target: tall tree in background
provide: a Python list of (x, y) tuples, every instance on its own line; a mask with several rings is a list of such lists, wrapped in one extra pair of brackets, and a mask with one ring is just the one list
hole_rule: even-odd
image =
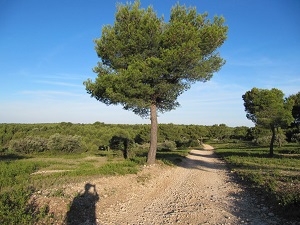
[(293, 121), (292, 110), (293, 105), (293, 101), (288, 99), (284, 99), (284, 95), (282, 91), (275, 88), (271, 89), (272, 90), (264, 89), (252, 88), (251, 91), (247, 91), (242, 97), (244, 101), (245, 111), (247, 112), (246, 117), (255, 123), (257, 126), (269, 129), (272, 131), (272, 136), (270, 144), (270, 156), (273, 156), (274, 153), (273, 148), (276, 135), (276, 130), (280, 127), (288, 126)]
[(97, 53), (101, 60), (93, 71), (99, 75), (93, 82), (90, 78), (84, 82), (87, 91), (91, 96), (108, 105), (115, 104), (121, 104), (125, 110), (131, 110), (144, 118), (150, 115), (151, 125), (150, 148), (148, 153), (147, 164), (155, 164), (157, 144), (157, 131), (158, 127), (157, 116), (157, 111), (163, 113), (174, 109), (179, 106), (177, 97), (190, 88), (191, 84), (200, 81), (204, 82), (209, 80), (222, 66), (225, 62), (216, 50), (223, 44), (227, 37), (227, 26), (224, 26), (224, 18), (215, 16), (212, 22), (207, 18), (207, 14), (197, 14), (196, 8), (187, 8), (178, 4), (172, 8), (169, 22), (165, 22), (163, 18), (158, 18), (152, 7), (145, 9), (140, 8), (140, 2), (136, 1), (132, 4), (118, 5), (114, 24), (104, 26), (102, 30), (102, 36), (95, 40)]

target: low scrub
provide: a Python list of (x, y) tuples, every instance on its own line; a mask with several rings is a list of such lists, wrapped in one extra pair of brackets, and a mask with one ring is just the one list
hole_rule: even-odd
[[(31, 194), (35, 191), (34, 187), (30, 183), (30, 174), (46, 164), (21, 160), (11, 160), (7, 157), (2, 157), (5, 159), (0, 161), (0, 224), (32, 224), (40, 218), (44, 216), (44, 212), (36, 209), (34, 205), (30, 204), (29, 201)], [(13, 159), (16, 159), (15, 154)]]
[[(9, 154), (0, 156), (0, 224), (34, 224), (41, 220), (51, 216), (47, 212), (47, 206), (41, 209), (36, 205), (30, 201), (32, 194), (36, 191), (58, 185), (62, 185), (71, 181), (75, 182), (83, 178), (85, 179), (90, 176), (109, 175), (121, 175), (138, 172), (138, 165), (137, 161), (129, 160), (124, 160), (117, 158), (110, 161), (104, 160), (103, 157), (91, 156), (79, 157), (72, 157), (68, 154), (64, 155), (45, 157), (45, 154), (37, 155), (25, 156), (14, 154)], [(53, 169), (54, 173), (41, 173), (33, 174), (39, 170), (51, 172)], [(59, 172), (56, 171), (59, 167)]]
[(68, 153), (77, 152), (82, 151), (83, 147), (83, 144), (80, 136), (76, 135), (72, 136), (73, 135), (62, 135), (57, 133), (51, 136), (48, 138), (49, 139), (37, 136), (28, 136), (24, 138), (17, 139), (9, 141), (9, 149), (18, 153), (25, 154), (40, 153), (38, 152), (52, 151)]
[(269, 157), (268, 153), (269, 149), (267, 148), (255, 147), (248, 144), (250, 143), (240, 143), (236, 145), (233, 143), (220, 145), (216, 144), (212, 144), (216, 147), (216, 152), (227, 162), (231, 170), (235, 172), (241, 179), (248, 182), (252, 186), (268, 196), (280, 211), (284, 213), (285, 216), (299, 216), (298, 212), (300, 205), (300, 154), (287, 154), (291, 152), (295, 153), (294, 150), (299, 148), (299, 146), (295, 144), (291, 144), (279, 149), (275, 149), (275, 157)]

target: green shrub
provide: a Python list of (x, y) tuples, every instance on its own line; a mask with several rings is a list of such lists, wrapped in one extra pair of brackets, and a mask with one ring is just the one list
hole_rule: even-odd
[(34, 136), (29, 136), (24, 138), (12, 140), (9, 143), (9, 148), (19, 153), (27, 154), (47, 151), (48, 150), (52, 150), (66, 152), (70, 153), (73, 152), (77, 152), (85, 149), (80, 136), (76, 135), (72, 136), (73, 135), (62, 135), (57, 133), (53, 135), (48, 139), (41, 137), (37, 136), (33, 137)]
[(199, 141), (197, 140), (191, 140), (190, 145), (190, 147), (198, 147), (199, 145)]
[(188, 140), (184, 140), (180, 139), (181, 140), (176, 140), (175, 143), (176, 143), (176, 147), (182, 149), (190, 147), (190, 142), (192, 141)]
[(37, 170), (40, 166), (45, 166), (45, 163), (41, 162), (34, 162), (19, 160), (14, 161), (10, 161), (8, 159), (5, 161), (0, 161), (0, 224), (33, 224), (40, 217), (41, 217), (40, 213), (36, 211), (36, 205), (30, 204), (29, 200), (34, 190), (30, 183), (30, 174)]
[[(253, 140), (254, 143), (260, 146), (269, 146), (271, 141), (271, 135), (269, 135), (265, 136), (259, 137)], [(280, 147), (286, 144), (287, 144), (286, 137), (284, 134), (280, 133), (279, 132), (276, 136), (276, 138), (274, 144)]]
[(166, 150), (172, 151), (176, 150), (176, 143), (173, 141), (166, 140), (162, 143), (159, 143), (158, 145), (158, 149), (159, 151)]
[(141, 157), (136, 156), (132, 157), (129, 159), (139, 165), (143, 165), (146, 164), (147, 160), (147, 158), (145, 157)]
[(58, 133), (57, 133), (49, 137), (48, 144), (48, 146), (47, 144), (49, 150), (53, 150), (66, 152), (68, 153), (72, 152), (76, 152), (80, 151), (82, 146), (81, 137), (77, 135), (71, 136), (73, 135), (62, 135)]
[(262, 136), (264, 137), (259, 137), (253, 140), (254, 143), (260, 146), (266, 146), (270, 145), (271, 137), (272, 136)]
[(118, 163), (109, 163), (102, 166), (96, 170), (99, 174), (108, 175), (121, 175), (130, 174), (134, 174), (138, 172), (138, 168), (136, 163), (132, 161), (128, 160)]
[[(270, 157), (265, 153), (268, 152), (268, 147), (260, 148), (247, 144), (241, 145), (245, 142), (241, 142), (235, 145), (234, 143), (223, 145), (214, 144), (217, 153), (228, 162), (229, 167), (233, 171), (243, 180), (248, 182), (251, 186), (256, 188), (263, 192), (270, 200), (274, 207), (278, 207), (279, 211), (283, 212), (285, 216), (299, 216), (299, 213), (294, 213), (299, 211), (300, 201), (300, 179), (299, 175), (300, 169), (299, 157), (296, 152), (299, 147), (297, 144), (290, 144), (281, 149), (274, 157)], [(287, 155), (288, 152), (293, 152), (293, 155)], [(283, 155), (279, 153), (285, 153)]]
[(30, 177), (30, 174), (37, 170), (40, 166), (44, 165), (45, 167), (46, 163), (40, 162), (41, 163), (23, 161), (21, 162), (17, 160), (18, 161), (0, 161), (0, 190), (5, 187), (7, 187), (19, 184), (27, 184)]
[(28, 136), (28, 137), (20, 139), (12, 140), (9, 143), (9, 148), (14, 150), (17, 152), (21, 153), (30, 154), (28, 153), (42, 152), (47, 150), (47, 139), (37, 136), (36, 137)]
[(14, 187), (13, 190), (10, 190), (0, 193), (0, 223), (3, 224), (29, 224), (33, 223), (33, 209), (29, 207), (28, 203), (31, 193), (32, 195), (33, 190), (29, 188), (19, 187)]

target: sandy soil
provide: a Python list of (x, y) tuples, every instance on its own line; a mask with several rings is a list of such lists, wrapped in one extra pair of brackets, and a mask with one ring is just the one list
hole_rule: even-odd
[(188, 156), (179, 166), (171, 167), (161, 165), (145, 166), (137, 175), (131, 175), (100, 178), (74, 185), (68, 185), (64, 187), (65, 193), (72, 197), (76, 193), (80, 193), (72, 199), (67, 213), (67, 200), (49, 200), (50, 211), (52, 210), (56, 213), (60, 213), (65, 217), (64, 224), (71, 224), (152, 224), (257, 224), (261, 225), (268, 224), (282, 224), (278, 217), (268, 207), (263, 204), (261, 199), (247, 191), (234, 181), (234, 176), (226, 168), (224, 162), (218, 159), (209, 145), (203, 145), (203, 150), (192, 150)]

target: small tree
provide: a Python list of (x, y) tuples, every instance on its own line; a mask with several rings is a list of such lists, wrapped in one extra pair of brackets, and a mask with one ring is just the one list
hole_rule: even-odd
[(177, 97), (190, 88), (191, 84), (197, 81), (207, 82), (222, 66), (225, 62), (216, 50), (223, 44), (227, 37), (227, 26), (223, 26), (224, 18), (215, 16), (213, 21), (207, 19), (207, 14), (197, 14), (196, 8), (187, 8), (178, 4), (172, 8), (169, 22), (164, 22), (164, 18), (158, 18), (152, 7), (145, 9), (140, 9), (140, 2), (135, 0), (134, 4), (118, 5), (114, 26), (108, 25), (103, 27), (101, 38), (95, 40), (97, 54), (102, 60), (93, 71), (99, 75), (94, 82), (89, 79), (84, 82), (87, 91), (91, 96), (108, 105), (115, 104), (121, 104), (125, 110), (130, 110), (143, 117), (150, 116), (151, 124), (150, 146), (147, 163), (154, 164), (156, 158), (158, 125), (157, 118), (157, 111), (164, 112), (172, 110), (179, 106)]
[(272, 90), (264, 89), (252, 88), (252, 90), (245, 93), (242, 97), (244, 101), (245, 111), (247, 112), (246, 117), (255, 123), (255, 125), (270, 129), (272, 133), (270, 144), (270, 156), (273, 156), (274, 152), (273, 149), (274, 143), (276, 136), (276, 129), (289, 125), (293, 120), (292, 112), (293, 102), (287, 99), (284, 99), (284, 95), (282, 91), (275, 88), (271, 89)]
[(211, 126), (209, 130), (209, 135), (211, 138), (215, 138), (219, 141), (221, 141), (228, 137), (230, 137), (231, 133), (231, 129), (225, 124), (218, 124), (220, 125), (214, 124), (216, 125)]
[(132, 141), (127, 137), (122, 135), (118, 136), (119, 135), (114, 135), (110, 141), (110, 145), (109, 146), (110, 148), (116, 150), (120, 150), (121, 148), (123, 155), (124, 159), (127, 159), (128, 157), (128, 153), (130, 145)]
[(250, 128), (245, 126), (241, 126), (239, 127), (235, 127), (233, 130), (232, 138), (244, 140), (248, 139), (247, 138), (248, 133)]

